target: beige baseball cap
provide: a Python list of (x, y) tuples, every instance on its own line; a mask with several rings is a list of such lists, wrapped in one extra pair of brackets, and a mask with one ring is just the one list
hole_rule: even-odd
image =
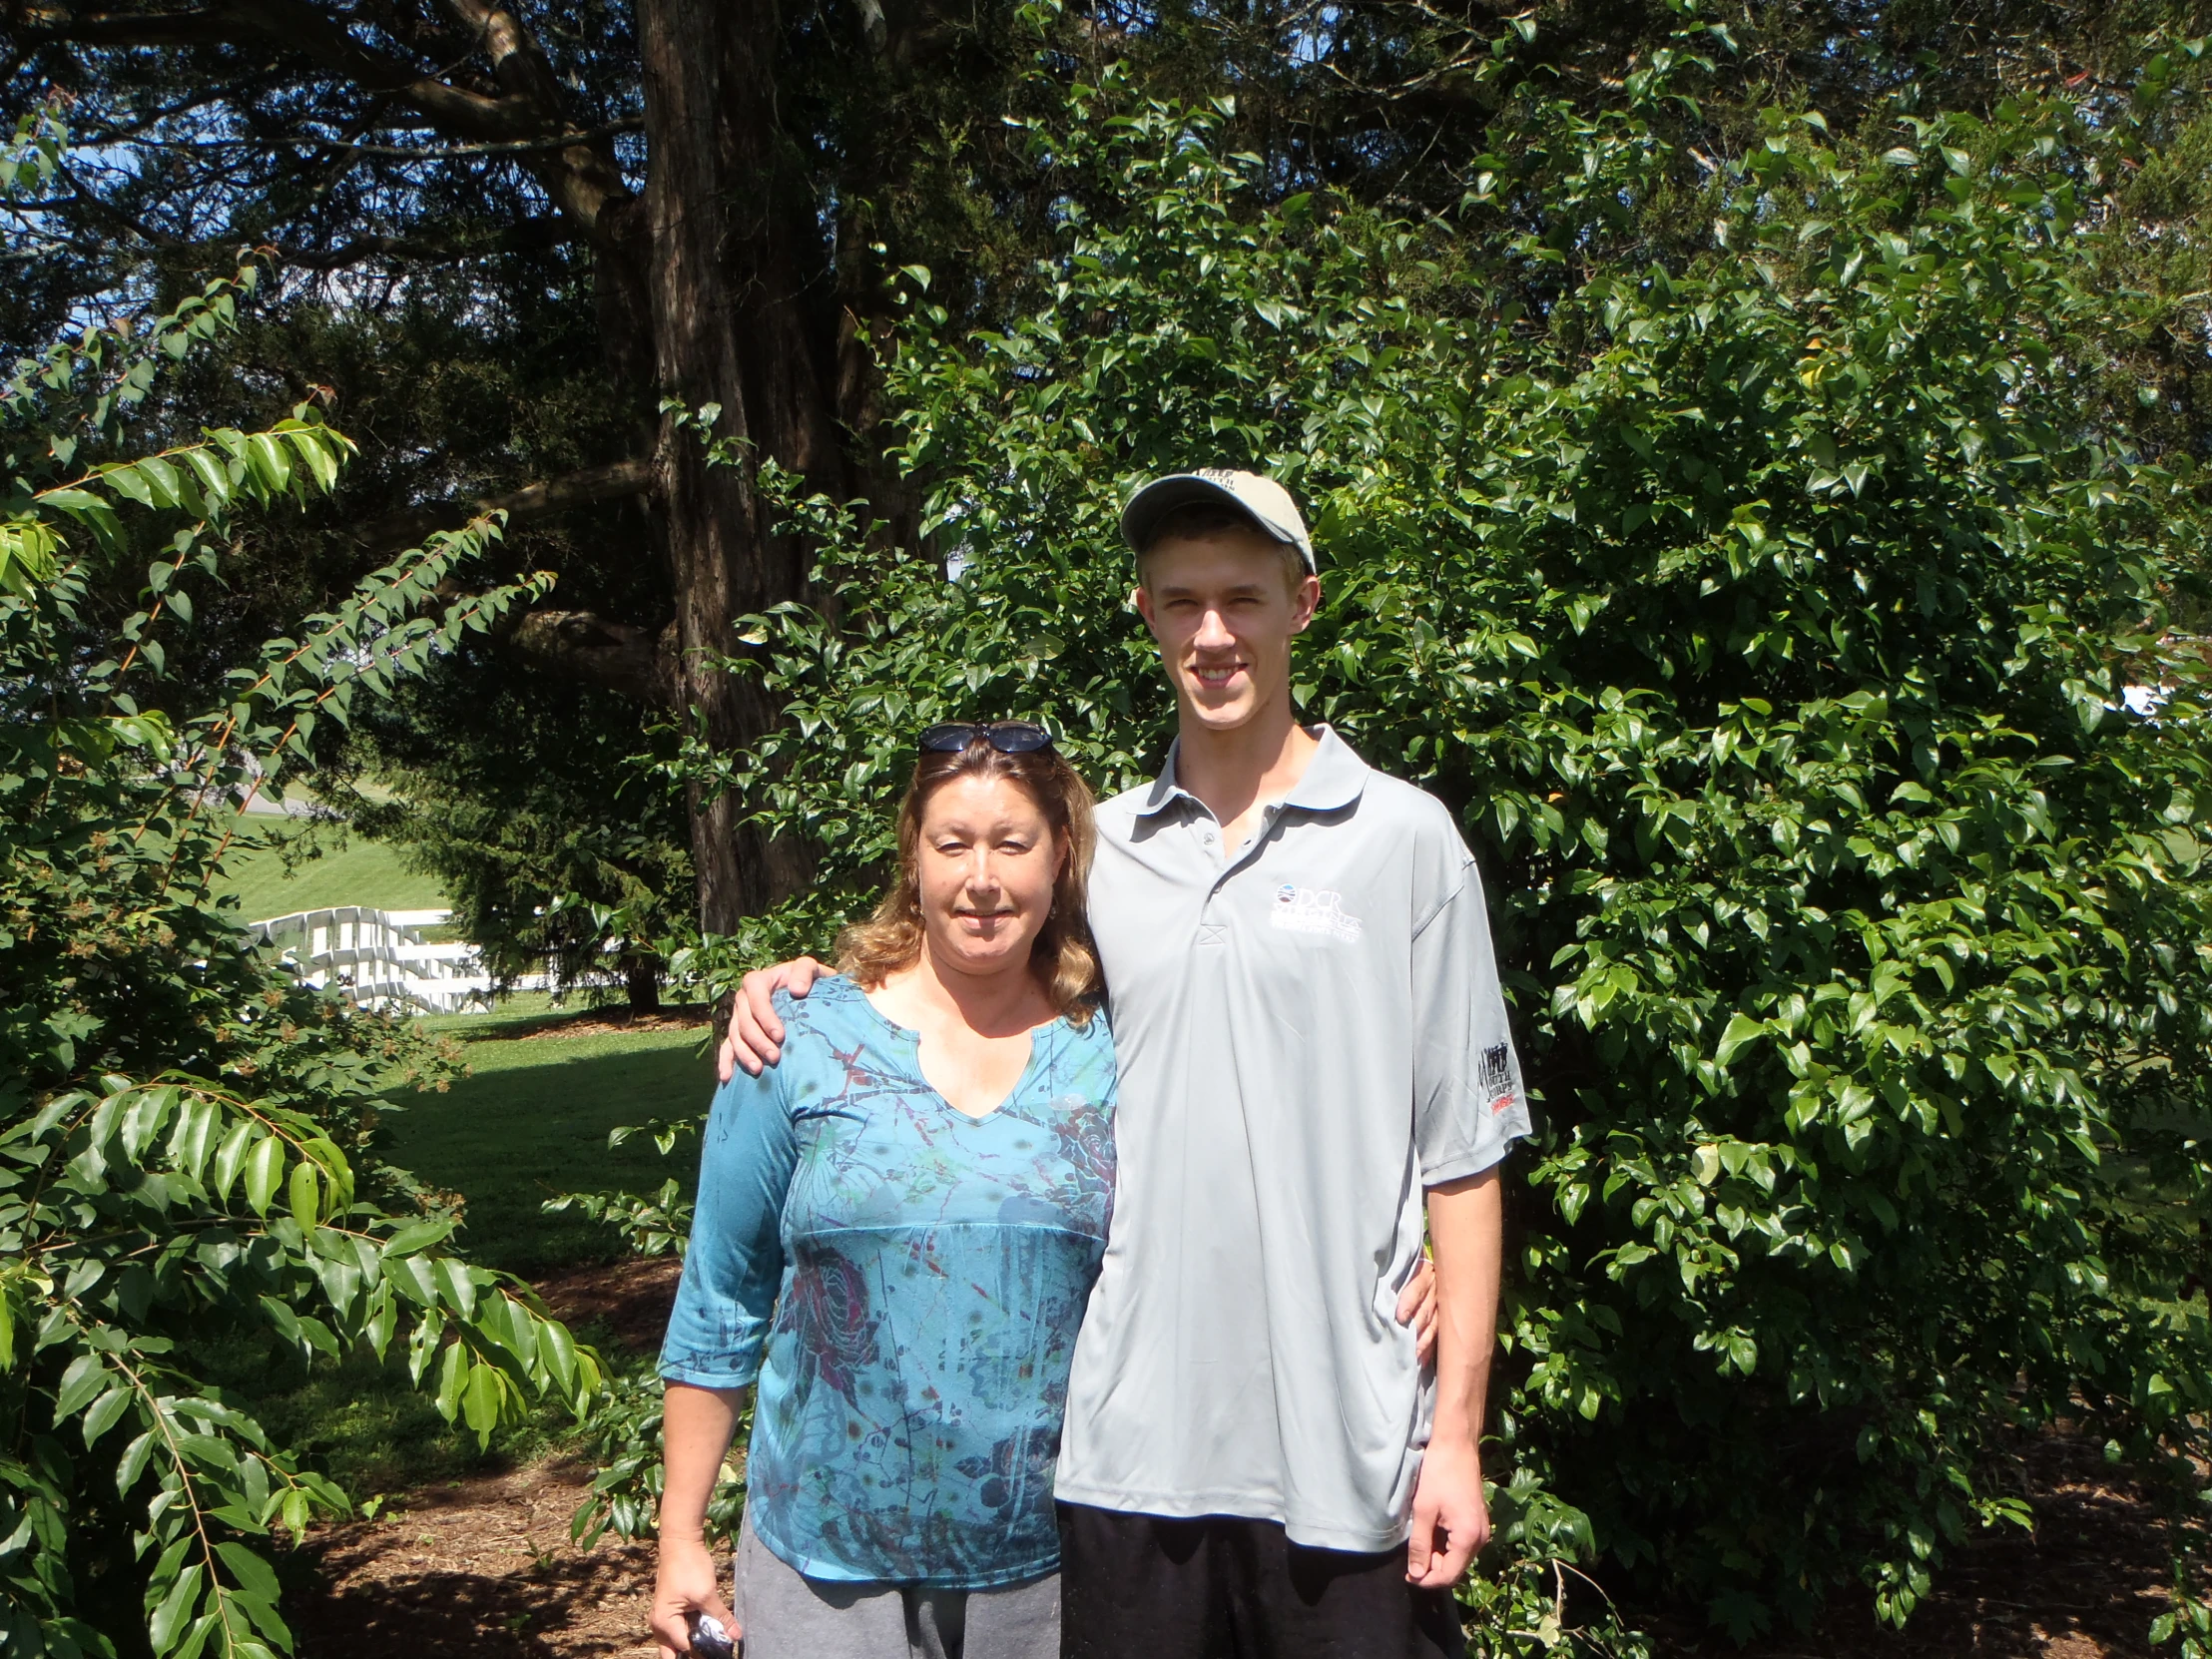
[(1297, 547), (1310, 574), (1317, 571), (1316, 558), (1306, 525), (1291, 492), (1272, 479), (1249, 471), (1205, 468), (1159, 478), (1138, 489), (1123, 509), (1120, 522), (1124, 538), (1134, 550), (1142, 548), (1159, 522), (1169, 513), (1194, 503), (1223, 504), (1245, 513), (1265, 535)]

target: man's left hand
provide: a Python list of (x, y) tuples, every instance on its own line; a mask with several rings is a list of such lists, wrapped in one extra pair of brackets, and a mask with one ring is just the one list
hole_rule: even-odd
[(1395, 1310), (1398, 1323), (1411, 1329), (1416, 1341), (1415, 1357), (1418, 1364), (1426, 1366), (1433, 1360), (1437, 1341), (1438, 1304), (1436, 1293), (1436, 1276), (1432, 1262), (1424, 1255), (1417, 1262), (1415, 1273), (1401, 1294)]
[(1413, 1498), (1408, 1549), (1407, 1581), (1420, 1586), (1448, 1588), (1458, 1581), (1490, 1534), (1478, 1452), (1470, 1440), (1431, 1441), (1422, 1458)]

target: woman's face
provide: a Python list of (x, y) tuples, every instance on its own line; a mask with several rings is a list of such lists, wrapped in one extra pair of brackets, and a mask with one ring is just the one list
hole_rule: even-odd
[(1005, 780), (959, 777), (933, 791), (924, 807), (916, 855), (920, 906), (932, 959), (940, 969), (985, 975), (1028, 961), (1031, 944), (1049, 916), (1055, 883), (1067, 855), (1037, 805), (1024, 790)]

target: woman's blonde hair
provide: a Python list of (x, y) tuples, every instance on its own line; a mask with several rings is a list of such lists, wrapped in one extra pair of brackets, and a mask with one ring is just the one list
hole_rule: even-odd
[(1092, 793), (1070, 764), (1052, 748), (1009, 755), (998, 750), (980, 735), (959, 752), (924, 753), (916, 764), (897, 816), (897, 864), (892, 882), (868, 919), (845, 926), (836, 940), (836, 967), (863, 987), (874, 988), (890, 973), (910, 966), (919, 958), (924, 931), (920, 906), (917, 856), (921, 824), (927, 802), (938, 789), (961, 777), (1008, 782), (1023, 791), (1038, 808), (1066, 855), (1054, 887), (1052, 908), (1032, 944), (1030, 966), (1055, 1013), (1078, 1025), (1088, 1023), (1102, 980), (1087, 922), (1087, 878), (1096, 845)]

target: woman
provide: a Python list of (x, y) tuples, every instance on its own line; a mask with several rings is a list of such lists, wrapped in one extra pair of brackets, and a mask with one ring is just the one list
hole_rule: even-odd
[[(664, 1657), (687, 1651), (687, 1615), (700, 1610), (743, 1632), (751, 1659), (1049, 1659), (1059, 1653), (1057, 1555), (1051, 1480), (1076, 1331), (1103, 1251), (1113, 1189), (1114, 1064), (1084, 912), (1093, 830), (1090, 793), (1039, 726), (1003, 723), (930, 727), (898, 817), (896, 878), (871, 918), (839, 938), (838, 975), (778, 1006), (788, 1031), (782, 1063), (757, 1079), (740, 1072), (716, 1096), (707, 1127), (692, 1242), (664, 1350), (667, 1461), (652, 1628)], [(745, 1387), (759, 1383), (733, 1619), (720, 1601), (703, 1526)]]

